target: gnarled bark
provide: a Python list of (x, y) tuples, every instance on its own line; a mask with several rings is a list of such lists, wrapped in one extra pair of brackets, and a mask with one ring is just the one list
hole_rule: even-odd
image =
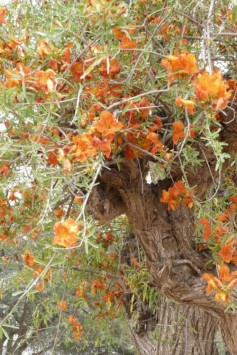
[[(215, 336), (218, 329), (218, 325), (219, 321), (210, 314), (202, 309), (196, 307), (178, 304), (168, 299), (160, 293), (155, 309), (150, 309), (149, 304), (143, 300), (141, 289), (141, 298), (138, 293), (135, 298), (130, 294), (124, 295), (124, 303), (128, 318), (133, 320), (131, 329), (136, 347), (141, 355), (160, 354), (174, 355), (187, 354), (198, 354), (202, 355), (209, 354), (218, 354), (215, 342)], [(121, 263), (130, 266), (132, 265), (132, 258), (139, 258), (139, 244), (136, 239), (134, 233), (127, 233), (124, 239), (124, 243), (121, 255)], [(133, 300), (133, 312), (131, 312), (131, 300)], [(154, 329), (153, 339), (149, 336)], [(151, 283), (150, 287), (154, 287)], [(154, 339), (154, 333), (156, 336)]]
[[(135, 344), (137, 349), (141, 355), (192, 355), (205, 355), (209, 354), (213, 355), (217, 355), (218, 351), (216, 345), (215, 338), (218, 328), (219, 321), (206, 311), (197, 307), (189, 306), (175, 303), (160, 294), (157, 306), (157, 312), (155, 316), (156, 320), (156, 329), (152, 340), (147, 329), (143, 329), (141, 333), (136, 328), (132, 329)], [(145, 319), (146, 324), (149, 323), (149, 319)]]
[(215, 337), (218, 327), (218, 320), (202, 309), (196, 307), (179, 304), (169, 301), (165, 297), (161, 297), (159, 301), (158, 310), (158, 318), (157, 322), (159, 331), (157, 338), (156, 355), (166, 354), (168, 355), (193, 354), (203, 355), (210, 354), (214, 355), (218, 353), (215, 342)]
[[(225, 313), (224, 305), (216, 302), (212, 296), (208, 296), (205, 291), (206, 283), (202, 277), (208, 257), (203, 253), (198, 253), (195, 248), (194, 237), (194, 210), (182, 206), (173, 211), (169, 211), (164, 203), (160, 202), (163, 188), (167, 190), (173, 183), (168, 178), (155, 184), (147, 184), (145, 178), (148, 168), (146, 159), (142, 158), (138, 161), (127, 161), (121, 162), (120, 170), (112, 167), (103, 171), (98, 181), (101, 184), (96, 186), (92, 192), (89, 208), (94, 217), (100, 220), (109, 220), (121, 214), (125, 213), (139, 242), (143, 249), (146, 257), (146, 265), (151, 275), (156, 288), (165, 296), (180, 304), (190, 323), (198, 324), (198, 314), (201, 314), (198, 326), (199, 335), (191, 337), (191, 350), (187, 350), (187, 354), (215, 353), (215, 349), (202, 347), (198, 351), (197, 343), (201, 343), (205, 333), (209, 331), (212, 339), (218, 322), (220, 322), (223, 336), (231, 354), (236, 354), (237, 324), (237, 317), (229, 313)], [(187, 168), (186, 177), (191, 185), (196, 185), (196, 190), (199, 197), (203, 198), (216, 177), (215, 167), (216, 161), (211, 148), (200, 145), (199, 150), (204, 163), (194, 172)], [(227, 142), (230, 153), (237, 152), (236, 138), (237, 127), (235, 115), (229, 123), (228, 118), (234, 110), (229, 109), (224, 119), (221, 138)], [(172, 170), (173, 178), (179, 180), (182, 176), (182, 171), (174, 166)], [(169, 353), (174, 354), (183, 354), (185, 349), (180, 345)], [(169, 317), (164, 310), (163, 318)], [(171, 313), (175, 314), (175, 307)], [(184, 336), (182, 331), (180, 340)], [(215, 273), (214, 269), (210, 270)]]
[[(115, 194), (116, 189), (118, 198), (117, 196), (116, 202), (120, 201), (121, 205), (116, 208), (117, 212), (124, 210), (135, 233), (146, 255), (146, 265), (152, 276), (157, 287), (166, 295), (176, 301), (208, 308), (217, 314), (223, 310), (222, 306), (217, 304), (211, 297), (206, 296), (205, 289), (205, 283), (201, 276), (206, 260), (203, 256), (196, 252), (193, 240), (194, 226), (193, 210), (187, 208), (181, 207), (174, 211), (168, 211), (165, 205), (160, 202), (161, 193), (163, 188), (167, 188), (169, 182), (163, 183), (156, 186), (147, 184), (145, 180), (141, 180), (139, 168), (134, 162), (130, 162), (130, 169), (126, 165), (126, 169), (119, 171), (105, 171), (101, 178), (103, 185), (108, 184), (108, 198), (102, 196), (100, 200), (100, 204), (108, 205), (110, 190)], [(105, 218), (109, 217), (109, 211), (105, 209)], [(115, 208), (112, 212), (112, 216), (116, 215)], [(95, 206), (94, 199), (91, 204)], [(97, 194), (101, 193), (98, 188)]]
[(231, 355), (237, 355), (237, 314), (225, 313), (221, 321), (220, 326), (223, 339)]

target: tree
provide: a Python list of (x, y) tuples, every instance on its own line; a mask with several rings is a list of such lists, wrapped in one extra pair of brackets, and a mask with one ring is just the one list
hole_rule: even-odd
[[(92, 326), (87, 320), (94, 316), (109, 319), (126, 314), (136, 324), (131, 330), (138, 351), (142, 354), (216, 354), (215, 338), (218, 328), (231, 355), (237, 353), (237, 317), (236, 313), (237, 259), (236, 215), (237, 204), (236, 177), (237, 126), (236, 121), (236, 5), (227, 1), (191, 2), (133, 0), (128, 2), (116, 0), (60, 0), (16, 1), (0, 9), (1, 135), (1, 197), (0, 202), (2, 262), (18, 267), (14, 277), (2, 289), (13, 294), (16, 303), (0, 322), (3, 342), (7, 336), (7, 328), (21, 324), (13, 321), (12, 315), (30, 300), (38, 304), (39, 295), (45, 295), (45, 309), (35, 306), (36, 327), (54, 321), (53, 315), (57, 316), (56, 344), (59, 334), (68, 342), (73, 333), (76, 343)], [(173, 328), (156, 328), (157, 324), (173, 324)]]

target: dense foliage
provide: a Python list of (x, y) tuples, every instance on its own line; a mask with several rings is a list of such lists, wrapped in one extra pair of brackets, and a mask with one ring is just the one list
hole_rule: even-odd
[[(34, 345), (33, 339), (47, 329), (53, 341), (42, 348), (56, 349), (60, 346), (87, 346), (95, 341), (97, 346), (121, 347), (129, 352), (132, 347), (123, 333), (124, 341), (105, 334), (112, 329), (120, 334), (122, 326), (118, 318), (124, 319), (126, 313), (133, 323), (136, 318), (136, 305), (139, 299), (147, 303), (153, 313), (159, 294), (151, 272), (146, 269), (141, 240), (130, 251), (124, 241), (134, 226), (126, 209), (113, 212), (109, 204), (104, 204), (101, 212), (101, 196), (96, 196), (96, 188), (104, 185), (104, 195), (109, 194), (110, 186), (105, 184), (104, 174), (114, 171), (118, 175), (133, 164), (138, 166), (142, 182), (140, 190), (141, 196), (145, 185), (162, 187), (161, 195), (156, 197), (166, 211), (171, 214), (183, 209), (194, 212), (195, 227), (191, 248), (206, 261), (201, 273), (201, 281), (206, 288), (203, 295), (223, 309), (236, 310), (237, 262), (236, 214), (237, 208), (236, 171), (237, 130), (236, 121), (236, 51), (237, 5), (228, 1), (177, 1), (61, 0), (16, 0), (7, 6), (0, 8), (0, 100), (1, 106), (0, 217), (1, 263), (3, 272), (1, 294), (6, 303), (1, 309), (1, 328), (2, 346), (15, 346), (14, 351)], [(16, 335), (22, 340), (12, 345), (8, 339)], [(130, 305), (124, 310), (125, 299)], [(118, 197), (114, 194), (114, 207)]]

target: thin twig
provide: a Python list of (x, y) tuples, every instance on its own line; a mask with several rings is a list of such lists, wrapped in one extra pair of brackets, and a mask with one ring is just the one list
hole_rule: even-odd
[(143, 97), (149, 95), (156, 94), (160, 93), (167, 92), (171, 89), (168, 88), (167, 89), (159, 90), (153, 90), (137, 95), (133, 97), (122, 99), (122, 100), (115, 103), (107, 107), (108, 111), (109, 110), (115, 107), (120, 105), (121, 104), (135, 100), (138, 98)]

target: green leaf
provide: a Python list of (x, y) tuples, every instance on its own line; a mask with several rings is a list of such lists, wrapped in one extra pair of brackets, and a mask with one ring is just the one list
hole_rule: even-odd
[(147, 285), (144, 285), (143, 290), (143, 301), (144, 301), (148, 298), (148, 294)]
[(84, 73), (80, 78), (80, 79), (84, 79), (98, 64), (100, 64), (103, 59), (106, 59), (107, 56), (103, 55), (103, 56), (94, 61), (87, 69)]
[(17, 291), (12, 293), (13, 298), (14, 297), (19, 295), (25, 292), (21, 290), (22, 291)]
[(4, 324), (4, 328), (5, 327), (13, 329), (18, 329), (20, 328), (15, 326)]
[(232, 23), (235, 23), (237, 16), (237, 5), (235, 5), (233, 6), (232, 15)]
[(0, 327), (0, 337), (2, 340), (3, 336), (4, 335), (6, 339), (9, 339), (9, 335), (8, 334), (4, 328)]

